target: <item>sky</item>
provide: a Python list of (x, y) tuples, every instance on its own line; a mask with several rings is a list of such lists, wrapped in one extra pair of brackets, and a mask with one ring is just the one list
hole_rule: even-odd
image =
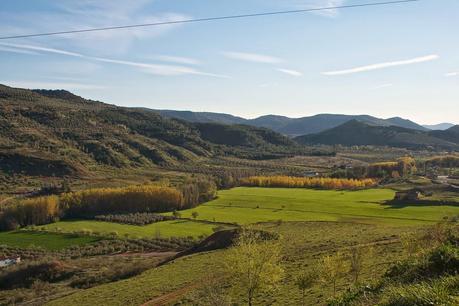
[[(16, 87), (33, 88), (66, 89), (84, 97), (122, 106), (201, 111), (222, 112), (249, 118), (270, 114), (300, 117), (323, 113), (367, 114), (384, 118), (399, 116), (425, 124), (445, 122), (459, 123), (459, 40), (456, 33), (459, 28), (459, 0), (422, 0), (417, 2), (396, 5), (320, 11), (307, 13), (149, 27), (132, 29), (4, 40), (0, 40), (0, 83)], [(229, 15), (370, 3), (378, 0), (139, 0), (132, 1), (113, 0), (1, 0), (0, 5), (0, 36), (4, 36), (200, 18)]]

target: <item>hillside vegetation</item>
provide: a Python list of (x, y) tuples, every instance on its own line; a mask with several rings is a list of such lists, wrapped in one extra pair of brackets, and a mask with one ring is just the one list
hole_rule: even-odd
[(230, 126), (213, 123), (197, 124), (164, 118), (154, 111), (136, 108), (125, 108), (84, 99), (65, 91), (32, 90), (18, 89), (0, 85), (0, 171), (11, 174), (55, 176), (85, 176), (93, 170), (108, 167), (116, 168), (139, 167), (150, 168), (158, 166), (177, 165), (210, 156), (241, 156), (251, 158), (277, 157), (299, 153), (304, 149), (300, 146), (282, 135), (262, 128), (254, 128), (246, 126)]
[(246, 119), (222, 113), (198, 112), (166, 110), (158, 110), (157, 112), (162, 115), (167, 117), (180, 119), (192, 122), (220, 123), (225, 124), (242, 124), (267, 128), (286, 135), (292, 136), (296, 136), (317, 133), (333, 128), (352, 120), (357, 120), (369, 124), (379, 126), (394, 126), (401, 127), (423, 131), (427, 131), (428, 129), (412, 121), (398, 117), (386, 119), (382, 119), (367, 115), (320, 114), (308, 117), (296, 118), (291, 118), (283, 116), (273, 115), (267, 115), (252, 119)]
[(386, 146), (413, 149), (419, 149), (431, 147), (456, 150), (459, 149), (459, 138), (455, 127), (449, 129), (445, 131), (434, 131), (428, 132), (393, 126), (382, 126), (370, 125), (357, 120), (352, 120), (340, 126), (316, 134), (300, 136), (294, 139), (301, 144), (308, 144), (343, 145), (347, 146), (364, 145)]

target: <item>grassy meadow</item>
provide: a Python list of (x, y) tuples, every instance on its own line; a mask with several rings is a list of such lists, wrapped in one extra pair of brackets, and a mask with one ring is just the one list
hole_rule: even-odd
[(39, 247), (51, 251), (60, 250), (71, 246), (87, 244), (98, 240), (100, 238), (84, 236), (78, 236), (67, 234), (60, 234), (26, 231), (10, 231), (8, 232), (0, 232), (0, 245), (5, 245), (9, 247), (26, 248), (30, 248)]
[(62, 221), (38, 227), (41, 230), (53, 232), (58, 232), (69, 233), (81, 231), (90, 231), (95, 234), (105, 235), (109, 236), (115, 233), (119, 236), (122, 237), (128, 236), (130, 238), (159, 238), (182, 237), (198, 237), (204, 235), (210, 235), (216, 225), (205, 222), (201, 222), (186, 220), (178, 220), (159, 222), (143, 226), (132, 225), (109, 222), (89, 220), (73, 220), (71, 221)]
[[(281, 233), (281, 240), (285, 261), (283, 265), (285, 276), (278, 290), (271, 294), (259, 294), (256, 298), (254, 305), (300, 305), (301, 295), (294, 283), (296, 275), (313, 267), (320, 256), (357, 245), (371, 247), (374, 255), (365, 263), (362, 275), (362, 280), (370, 280), (383, 274), (387, 267), (404, 256), (396, 236), (402, 229), (398, 227), (388, 227), (379, 225), (332, 222), (287, 222), (282, 224), (272, 223), (259, 224), (260, 229)], [(138, 276), (129, 279), (84, 290), (51, 302), (46, 305), (140, 305), (148, 301), (154, 301), (149, 305), (155, 305), (155, 299), (171, 294), (170, 299), (163, 300), (159, 305), (172, 305), (179, 300), (184, 305), (192, 305), (193, 301), (200, 300), (200, 286), (212, 279), (212, 275), (224, 269), (224, 263), (225, 249), (181, 258), (160, 267), (149, 270)], [(331, 295), (332, 287), (318, 283), (310, 291), (307, 296), (306, 305), (323, 305)], [(245, 302), (240, 290), (233, 290), (232, 297), (233, 302), (241, 305)], [(349, 280), (341, 280), (338, 284), (338, 292), (345, 292)], [(415, 231), (410, 227), (403, 227), (404, 232)]]
[(352, 221), (371, 223), (378, 223), (390, 225), (421, 225), (439, 221), (446, 216), (459, 215), (459, 206), (424, 206), (406, 204), (402, 206), (392, 206), (384, 203), (394, 198), (395, 191), (388, 189), (371, 189), (356, 191), (315, 190), (311, 189), (238, 187), (233, 189), (219, 191), (218, 198), (193, 209), (181, 211), (183, 217), (190, 218), (193, 212), (198, 212), (198, 220), (246, 224), (279, 220), (288, 221)]

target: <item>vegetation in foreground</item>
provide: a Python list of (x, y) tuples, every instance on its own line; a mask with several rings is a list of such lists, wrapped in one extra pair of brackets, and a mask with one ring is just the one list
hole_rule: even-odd
[[(339, 251), (347, 254), (352, 247), (372, 247), (374, 255), (365, 260), (359, 276), (360, 281), (365, 282), (382, 276), (389, 266), (406, 256), (398, 236), (401, 232), (416, 233), (418, 229), (414, 227), (391, 227), (376, 225), (333, 222), (284, 222), (257, 225), (257, 228), (280, 234), (281, 268), (284, 276), (280, 282), (275, 282), (275, 287), (268, 286), (254, 293), (253, 305), (301, 305), (302, 293), (295, 282), (300, 274), (310, 272), (326, 255), (332, 255)], [(228, 278), (223, 278), (221, 283), (216, 281), (225, 275), (231, 279), (225, 264), (225, 256), (233, 257), (230, 249), (198, 254), (181, 258), (155, 269), (151, 269), (136, 277), (121, 281), (92, 288), (52, 301), (49, 305), (71, 305), (108, 304), (112, 305), (141, 304), (150, 301), (160, 301), (164, 303), (175, 303), (180, 300), (183, 305), (197, 304), (210, 289), (215, 300), (227, 300), (228, 296), (232, 303), (247, 304), (247, 292), (226, 286)], [(333, 296), (333, 285), (316, 282), (306, 292), (305, 301), (306, 305), (322, 305), (327, 303), (329, 297)], [(352, 282), (353, 276), (347, 273), (344, 278), (336, 279), (336, 294), (344, 293)], [(212, 292), (213, 283), (217, 288)]]

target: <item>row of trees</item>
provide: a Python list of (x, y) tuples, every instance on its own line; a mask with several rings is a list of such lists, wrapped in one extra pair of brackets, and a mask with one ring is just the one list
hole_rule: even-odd
[(6, 230), (13, 229), (31, 224), (40, 225), (53, 222), (59, 218), (60, 213), (59, 204), (59, 200), (57, 196), (49, 196), (45, 197), (40, 197), (24, 200), (14, 205), (9, 206), (2, 212), (0, 212), (0, 230)]
[(416, 161), (411, 157), (403, 157), (391, 162), (386, 162), (370, 164), (367, 170), (367, 177), (377, 177), (381, 178), (386, 177), (403, 177), (408, 176), (414, 174), (417, 170), (416, 165)]
[(446, 156), (441, 156), (432, 158), (426, 161), (426, 166), (434, 167), (447, 168), (459, 168), (459, 156), (455, 155), (450, 155)]
[(163, 212), (181, 209), (183, 202), (183, 196), (180, 191), (174, 188), (151, 185), (139, 185), (137, 186), (130, 186), (123, 188), (108, 188), (92, 189), (71, 193), (63, 194), (60, 199), (60, 206), (64, 213), (64, 216), (69, 218), (94, 216), (99, 214), (122, 213), (149, 212)]
[(393, 161), (373, 163), (367, 166), (360, 166), (349, 168), (342, 168), (334, 169), (331, 177), (340, 178), (350, 178), (354, 179), (371, 178), (396, 178), (405, 177), (409, 176), (413, 174), (417, 171), (416, 162), (413, 158), (409, 157), (403, 157)]
[(288, 176), (255, 176), (240, 180), (242, 186), (257, 187), (272, 187), (295, 188), (311, 188), (334, 189), (355, 189), (376, 186), (376, 181), (372, 179), (351, 179), (329, 178), (322, 177), (318, 178), (292, 177)]
[[(59, 196), (52, 196), (32, 198), (12, 203), (0, 211), (0, 230), (9, 230), (29, 225), (40, 225), (53, 222), (60, 217), (67, 218), (92, 218), (98, 215), (133, 214), (138, 213), (154, 213), (174, 211), (194, 207), (203, 202), (213, 199), (216, 195), (217, 187), (213, 181), (202, 178), (195, 178), (188, 181), (176, 188), (167, 186), (153, 185), (139, 185), (120, 188), (106, 188), (90, 189), (82, 191), (65, 193)], [(151, 221), (152, 219), (137, 215), (128, 219), (143, 222)]]

